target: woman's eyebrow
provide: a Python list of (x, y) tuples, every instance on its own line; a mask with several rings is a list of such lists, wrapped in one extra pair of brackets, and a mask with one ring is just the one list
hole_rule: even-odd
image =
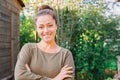
[(51, 24), (53, 23), (49, 23), (47, 24)]

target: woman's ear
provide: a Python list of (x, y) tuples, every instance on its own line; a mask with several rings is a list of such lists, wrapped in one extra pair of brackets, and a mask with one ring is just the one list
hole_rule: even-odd
[(56, 31), (58, 29), (58, 25), (56, 23)]
[(58, 27), (56, 27), (55, 29), (56, 31)]

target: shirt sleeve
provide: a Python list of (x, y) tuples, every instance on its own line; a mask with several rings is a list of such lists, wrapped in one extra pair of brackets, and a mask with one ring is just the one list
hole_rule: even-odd
[(31, 72), (26, 69), (25, 65), (27, 62), (27, 65), (30, 61), (31, 56), (30, 43), (28, 43), (24, 45), (18, 55), (18, 57), (17, 62), (15, 67), (15, 71), (14, 76), (15, 74), (15, 80), (50, 80), (52, 79), (45, 76), (42, 76)]
[(64, 63), (64, 67), (65, 65), (69, 65), (68, 66), (73, 68), (73, 74), (70, 74), (74, 77), (70, 78), (63, 79), (65, 80), (74, 80), (75, 74), (75, 69), (73, 57), (71, 52), (68, 50), (66, 56)]

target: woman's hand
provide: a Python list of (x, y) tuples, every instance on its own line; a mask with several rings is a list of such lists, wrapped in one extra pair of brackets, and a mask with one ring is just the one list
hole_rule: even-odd
[[(68, 67), (68, 65), (67, 65), (63, 67), (60, 72), (55, 78), (51, 79), (52, 80), (62, 80), (66, 78), (70, 78), (74, 76), (70, 75), (73, 73), (72, 67)], [(25, 64), (26, 69), (31, 72), (31, 70), (29, 66), (27, 65), (29, 64)]]
[(29, 66), (27, 65), (29, 64), (25, 64), (26, 69), (31, 72), (31, 70)]
[(68, 65), (67, 65), (63, 67), (58, 75), (54, 78), (51, 80), (62, 80), (66, 78), (70, 78), (74, 76), (70, 75), (73, 73), (72, 67), (68, 67)]

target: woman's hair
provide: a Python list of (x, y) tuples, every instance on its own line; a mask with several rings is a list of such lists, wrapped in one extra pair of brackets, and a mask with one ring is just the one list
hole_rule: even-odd
[(49, 7), (51, 6), (46, 5), (42, 5), (37, 7), (37, 12), (34, 18), (35, 24), (39, 16), (46, 15), (51, 15), (55, 21), (57, 25), (57, 17), (53, 9), (54, 8)]

